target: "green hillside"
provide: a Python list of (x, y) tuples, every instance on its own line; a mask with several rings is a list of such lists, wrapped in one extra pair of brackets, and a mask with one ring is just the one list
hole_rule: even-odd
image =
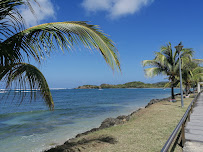
[(149, 83), (146, 83), (138, 81), (132, 81), (134, 82), (130, 82), (123, 84), (112, 85), (110, 84), (101, 84), (100, 86), (92, 85), (86, 85), (80, 86), (77, 88), (75, 89), (97, 89), (104, 88), (102, 89), (109, 88), (163, 88), (164, 86), (167, 82), (163, 82), (151, 83), (153, 84)]

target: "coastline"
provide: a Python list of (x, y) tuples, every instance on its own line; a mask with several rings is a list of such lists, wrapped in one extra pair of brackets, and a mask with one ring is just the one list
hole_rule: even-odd
[(98, 85), (88, 85), (88, 84), (81, 86), (77, 86), (79, 87), (73, 89), (103, 89), (118, 88), (164, 88), (164, 87), (167, 82), (163, 82), (151, 83), (146, 83), (139, 81), (132, 81), (134, 82), (129, 82), (122, 84), (105, 84), (105, 83)]
[[(71, 142), (76, 139), (94, 132), (108, 128), (114, 126), (120, 125), (125, 123), (129, 121), (134, 114), (138, 113), (143, 109), (147, 108), (156, 103), (164, 101), (169, 101), (171, 97), (165, 97), (167, 98), (155, 99), (151, 99), (144, 107), (140, 107), (134, 111), (127, 115), (120, 115), (115, 118), (109, 117), (105, 119), (101, 123), (99, 127), (93, 128), (87, 131), (80, 133), (78, 133), (75, 137), (71, 138), (64, 142), (64, 144), (60, 145), (55, 145), (55, 146), (44, 151), (45, 152), (57, 152), (62, 150), (60, 149), (66, 149), (70, 146), (70, 147), (74, 146)], [(180, 93), (175, 94), (175, 96), (181, 95), (180, 94)], [(79, 144), (82, 144), (80, 140)], [(76, 145), (79, 143), (73, 143)], [(86, 143), (86, 141), (82, 141), (85, 143)], [(70, 143), (72, 144), (69, 145), (69, 143)], [(101, 140), (103, 140), (102, 138)], [(113, 140), (112, 142), (114, 142)], [(69, 151), (71, 152), (71, 150)], [(68, 144), (68, 147), (67, 146)]]

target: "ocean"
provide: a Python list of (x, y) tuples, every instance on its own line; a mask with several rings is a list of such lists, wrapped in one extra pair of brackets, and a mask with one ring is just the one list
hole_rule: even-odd
[[(119, 115), (127, 115), (139, 108), (144, 106), (152, 99), (158, 99), (168, 97), (170, 96), (170, 89), (146, 89), (86, 89), (82, 90), (78, 89), (55, 89), (51, 90), (55, 105), (54, 111), (50, 111), (41, 98), (37, 98), (36, 101), (30, 102), (29, 97), (30, 91), (25, 91), (26, 96), (24, 98), (22, 104), (19, 104), (20, 100), (19, 95), (14, 93), (16, 91), (11, 91), (8, 98), (1, 98), (8, 93), (1, 91), (0, 96), (0, 152), (39, 152), (50, 148), (56, 145), (61, 144), (78, 134), (96, 127), (99, 127), (101, 123), (105, 118), (112, 117), (116, 117)], [(175, 93), (179, 93), (179, 89), (175, 89)]]

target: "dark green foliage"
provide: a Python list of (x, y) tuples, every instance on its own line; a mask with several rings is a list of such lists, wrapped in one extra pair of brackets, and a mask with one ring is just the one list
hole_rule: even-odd
[[(190, 91), (191, 87), (193, 87), (199, 82), (203, 81), (203, 67), (200, 66), (200, 62), (202, 62), (203, 64), (203, 59), (201, 59), (195, 60), (195, 59), (191, 61), (186, 61), (184, 65), (183, 63), (182, 74), (182, 79), (183, 83), (182, 81), (184, 88), (185, 86), (185, 91), (186, 95), (188, 95)], [(178, 78), (177, 78), (178, 80), (180, 79)]]
[(149, 84), (151, 83), (146, 83), (138, 81), (133, 81), (135, 82), (130, 82), (123, 84), (114, 85), (108, 84), (101, 84), (100, 86), (92, 85), (86, 85), (80, 86), (76, 89), (98, 89), (103, 88), (101, 89), (116, 88), (164, 88), (164, 86), (169, 82), (160, 82)]

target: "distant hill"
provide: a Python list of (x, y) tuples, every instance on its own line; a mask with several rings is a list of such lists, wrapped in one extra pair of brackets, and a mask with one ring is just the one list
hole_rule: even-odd
[(138, 81), (132, 81), (134, 82), (130, 82), (123, 84), (114, 85), (108, 84), (101, 84), (100, 86), (94, 85), (86, 85), (80, 86), (74, 89), (98, 89), (113, 88), (163, 88), (167, 82), (163, 82), (151, 83), (146, 83)]

